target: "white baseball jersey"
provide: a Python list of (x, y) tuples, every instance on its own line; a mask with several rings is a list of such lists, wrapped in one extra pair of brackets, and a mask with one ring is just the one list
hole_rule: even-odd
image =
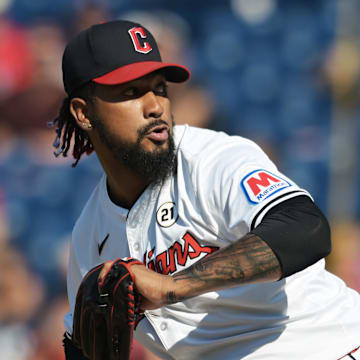
[[(143, 192), (130, 211), (115, 205), (108, 197), (105, 175), (94, 190), (74, 228), (71, 249), (68, 277), (68, 292), (71, 311), (64, 317), (67, 332), (72, 333), (72, 317), (77, 289), (84, 275), (96, 265), (111, 259), (130, 256), (142, 260), (148, 267), (164, 274), (173, 274), (193, 264), (205, 256), (238, 240), (261, 222), (267, 211), (277, 204), (290, 198), (308, 193), (282, 174), (258, 146), (247, 139), (213, 131), (177, 125), (174, 129), (178, 164), (177, 173), (160, 186), (150, 186)], [(360, 295), (345, 286), (344, 282), (324, 269), (324, 259), (315, 264), (285, 279), (270, 283), (245, 285), (205, 294), (146, 313), (146, 318), (140, 322), (135, 333), (137, 339), (163, 359), (285, 360), (336, 360), (360, 345)]]

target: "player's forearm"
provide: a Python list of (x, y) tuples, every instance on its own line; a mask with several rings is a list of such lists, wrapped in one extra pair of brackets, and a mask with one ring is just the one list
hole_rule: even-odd
[(177, 302), (206, 292), (218, 290), (238, 285), (251, 283), (276, 281), (281, 278), (281, 267), (277, 258), (269, 246), (259, 237), (253, 234), (248, 234), (238, 241), (225, 248), (221, 249), (202, 259), (190, 267), (177, 273), (172, 277), (174, 284), (174, 290), (169, 291), (167, 295), (169, 303)]

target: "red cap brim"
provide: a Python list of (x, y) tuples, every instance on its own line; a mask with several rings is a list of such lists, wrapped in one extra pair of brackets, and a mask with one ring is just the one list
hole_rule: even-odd
[(167, 63), (151, 61), (142, 62), (134, 63), (127, 65), (121, 67), (106, 74), (99, 77), (93, 79), (94, 82), (105, 85), (112, 85), (121, 84), (137, 79), (157, 70), (163, 69), (167, 81), (172, 82), (180, 83), (186, 81), (190, 78), (190, 71), (184, 66), (176, 64)]

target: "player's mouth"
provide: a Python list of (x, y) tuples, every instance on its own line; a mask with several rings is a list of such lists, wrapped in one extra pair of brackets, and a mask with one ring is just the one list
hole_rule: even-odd
[(148, 132), (147, 132), (145, 136), (149, 139), (156, 142), (163, 142), (167, 140), (169, 135), (168, 132), (169, 129), (167, 125), (159, 125), (154, 127)]

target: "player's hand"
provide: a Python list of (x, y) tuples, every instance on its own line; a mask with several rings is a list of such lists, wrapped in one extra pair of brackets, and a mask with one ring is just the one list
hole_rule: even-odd
[[(171, 276), (160, 274), (148, 269), (143, 265), (136, 264), (131, 266), (131, 273), (133, 274), (135, 286), (141, 297), (141, 301), (140, 306), (141, 310), (150, 310), (159, 308), (167, 304), (171, 303), (168, 294), (174, 292), (175, 283)], [(113, 261), (107, 261), (104, 265), (99, 277), (99, 283), (111, 267)]]
[(144, 310), (149, 310), (159, 308), (169, 303), (167, 294), (171, 291), (173, 291), (174, 283), (172, 277), (167, 275), (160, 274), (148, 269), (144, 266), (140, 265), (135, 265), (131, 268), (135, 278), (135, 285), (142, 297), (140, 308)]

